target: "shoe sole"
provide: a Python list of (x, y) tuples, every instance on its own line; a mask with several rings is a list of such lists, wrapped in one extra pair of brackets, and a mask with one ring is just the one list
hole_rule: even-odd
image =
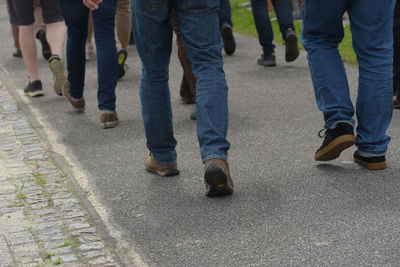
[(259, 60), (256, 62), (260, 65), (268, 67), (272, 67), (276, 66), (276, 61), (267, 61)]
[(107, 129), (116, 127), (119, 123), (119, 121), (113, 121), (111, 122), (101, 122), (101, 126), (102, 125), (104, 129)]
[(44, 95), (43, 91), (35, 91), (37, 92), (32, 92), (24, 93), (25, 96), (33, 97), (37, 97), (44, 96)]
[(233, 194), (233, 190), (228, 184), (228, 179), (225, 173), (222, 168), (215, 164), (214, 164), (207, 167), (204, 177), (206, 183), (209, 187), (206, 195), (210, 197), (229, 195)]
[(179, 175), (180, 171), (178, 169), (174, 168), (169, 169), (164, 171), (157, 170), (146, 166), (146, 170), (152, 173), (154, 173), (162, 177), (169, 177)]
[(387, 167), (386, 160), (385, 162), (373, 163), (369, 163), (364, 161), (360, 159), (354, 158), (354, 162), (355, 162), (364, 166), (369, 170), (381, 170), (386, 168)]
[(297, 39), (296, 35), (290, 35), (286, 41), (286, 49), (285, 58), (286, 62), (291, 62), (297, 59), (299, 55), (299, 51), (297, 43)]
[(49, 64), (50, 70), (52, 71), (53, 75), (54, 86), (53, 88), (57, 95), (62, 96), (62, 90), (64, 86), (64, 84), (67, 78), (65, 72), (65, 68), (64, 70), (63, 64), (60, 60), (54, 59), (56, 60), (52, 60)]
[(315, 154), (315, 160), (318, 161), (328, 161), (333, 160), (339, 157), (341, 153), (341, 152), (355, 144), (355, 139), (354, 135), (342, 135), (334, 140), (323, 149)]
[(236, 46), (235, 40), (233, 35), (232, 28), (230, 27), (223, 27), (221, 30), (221, 36), (223, 40), (224, 48), (225, 52), (227, 55), (231, 55), (235, 52)]

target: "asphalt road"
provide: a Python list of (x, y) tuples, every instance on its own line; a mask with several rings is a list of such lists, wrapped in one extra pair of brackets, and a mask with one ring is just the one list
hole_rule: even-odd
[[(188, 118), (193, 107), (182, 104), (179, 95), (179, 86), (182, 73), (175, 48), (171, 58), (170, 83), (180, 175), (172, 178), (160, 178), (146, 172), (143, 163), (146, 152), (138, 91), (140, 76), (140, 61), (134, 46), (129, 47), (129, 70), (117, 87), (117, 108), (121, 121), (116, 129), (104, 130), (100, 127), (96, 96), (97, 84), (95, 59), (87, 62), (86, 91), (87, 111), (83, 114), (76, 114), (67, 102), (52, 91), (51, 73), (44, 61), (40, 60), (40, 74), (44, 83), (46, 96), (26, 102), (39, 110), (46, 126), (57, 132), (57, 142), (64, 144), (84, 168), (96, 195), (109, 213), (111, 222), (149, 266), (217, 266), (358, 265), (395, 266), (400, 264), (400, 152), (400, 114), (396, 110), (389, 132), (392, 138), (388, 159), (389, 169), (372, 172), (361, 168), (351, 161), (354, 147), (345, 151), (339, 159), (326, 164), (319, 164), (313, 160), (314, 153), (322, 141), (317, 134), (323, 127), (323, 118), (316, 108), (311, 81), (304, 52), (291, 64), (284, 62), (284, 49), (277, 47), (277, 68), (267, 68), (255, 64), (262, 51), (257, 40), (236, 34), (237, 50), (232, 57), (224, 56), (226, 73), (230, 90), (229, 98), (230, 118), (228, 135), (231, 145), (229, 160), (236, 187), (233, 197), (210, 199), (204, 196), (203, 174), (194, 122)], [(12, 57), (12, 41), (5, 6), (0, 4), (0, 63), (10, 74), (19, 91), (29, 82), (23, 61)], [(353, 100), (357, 89), (357, 68), (347, 67)]]

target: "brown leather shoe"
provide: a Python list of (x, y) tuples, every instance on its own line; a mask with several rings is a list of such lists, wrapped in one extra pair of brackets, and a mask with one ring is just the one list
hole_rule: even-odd
[(177, 168), (177, 163), (175, 163), (171, 165), (162, 165), (156, 162), (152, 155), (151, 156), (151, 152), (147, 157), (145, 161), (145, 166), (148, 171), (155, 173), (163, 177), (170, 176), (175, 176), (179, 174), (180, 173), (178, 169)]
[(70, 101), (70, 103), (75, 111), (79, 113), (80, 113), (84, 112), (85, 108), (85, 101), (83, 97), (80, 99), (73, 99), (70, 94), (69, 85), (68, 81), (67, 80), (64, 82), (63, 93), (64, 97), (66, 98), (69, 103)]
[(393, 108), (396, 109), (400, 109), (400, 102), (395, 95), (394, 97), (393, 95)]
[(101, 112), (100, 118), (100, 122), (102, 125), (104, 129), (111, 128), (113, 128), (118, 125), (119, 121), (117, 112), (115, 111), (109, 111), (105, 112)]
[(229, 166), (227, 161), (219, 159), (211, 159), (206, 161), (205, 166), (205, 172), (204, 176), (206, 187), (206, 195), (210, 197), (225, 195), (232, 195), (234, 186), (233, 181), (230, 175)]

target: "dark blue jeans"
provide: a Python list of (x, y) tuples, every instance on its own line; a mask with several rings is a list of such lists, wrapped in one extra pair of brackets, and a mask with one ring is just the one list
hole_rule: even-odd
[[(94, 25), (94, 33), (96, 45), (97, 55), (98, 85), (98, 105), (100, 110), (105, 110), (114, 111), (116, 98), (115, 89), (117, 82), (117, 75), (118, 63), (114, 31), (116, 6), (117, 0), (106, 0), (99, 5), (99, 9), (92, 12)], [(82, 0), (59, 0), (60, 4), (67, 28), (67, 60), (68, 80), (70, 89), (70, 93), (73, 98), (78, 99), (83, 97), (85, 78), (85, 43), (87, 38), (89, 9), (83, 5)]]
[(134, 35), (138, 52), (142, 61), (142, 68), (141, 83), (139, 92), (142, 106), (142, 113), (147, 143), (147, 147), (158, 163), (168, 165), (176, 162), (177, 156), (175, 148), (177, 143), (174, 137), (170, 94), (168, 82), (169, 76), (169, 67), (172, 44), (173, 30), (171, 22), (171, 8), (175, 9), (178, 19), (182, 39), (186, 46), (193, 72), (196, 77), (197, 127), (197, 132), (202, 160), (204, 162), (212, 158), (227, 159), (227, 155), (230, 145), (226, 138), (228, 125), (228, 89), (223, 69), (222, 52), (222, 40), (220, 35), (218, 14), (219, 0), (175, 0), (171, 1), (159, 0), (132, 0)]
[[(273, 32), (268, 12), (268, 6), (266, 0), (251, 0), (251, 4), (256, 28), (258, 33), (260, 45), (263, 47), (263, 51), (265, 55), (269, 55), (274, 52), (275, 45), (273, 43)], [(287, 30), (290, 28), (294, 30), (293, 19), (290, 2), (289, 0), (272, 0), (283, 39)]]
[(358, 121), (356, 143), (361, 155), (366, 157), (385, 155), (390, 139), (386, 134), (387, 129), (391, 121), (393, 109), (392, 101), (393, 93), (392, 82), (393, 68), (393, 17), (395, 0), (304, 0), (303, 5), (303, 27), (301, 40), (308, 53), (308, 60), (318, 108), (323, 112), (326, 128), (333, 127), (340, 122), (346, 122), (355, 126), (353, 118), (354, 109), (349, 92), (349, 87), (344, 66), (338, 48), (344, 36), (344, 32), (342, 18), (345, 11), (349, 14), (353, 43), (359, 65), (359, 79), (356, 109)]
[(220, 0), (219, 20), (219, 25), (221, 26), (225, 23), (231, 25), (229, 26), (233, 26), (233, 24), (231, 18), (231, 7), (230, 0)]

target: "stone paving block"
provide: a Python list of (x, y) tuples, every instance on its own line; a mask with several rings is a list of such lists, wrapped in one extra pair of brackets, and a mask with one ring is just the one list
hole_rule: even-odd
[(107, 252), (106, 252), (103, 250), (95, 250), (93, 251), (89, 251), (82, 254), (82, 255), (85, 259), (89, 259), (101, 256), (107, 256)]
[(52, 262), (54, 262), (58, 260), (59, 259), (61, 259), (62, 263), (66, 263), (73, 262), (78, 260), (76, 256), (77, 255), (71, 254), (66, 254), (68, 255), (52, 256), (51, 258)]
[(0, 266), (5, 267), (9, 267), (13, 266), (13, 262), (12, 257), (8, 248), (8, 246), (6, 240), (4, 236), (0, 235)]
[(114, 263), (114, 262), (113, 258), (109, 257), (98, 257), (100, 258), (93, 259), (88, 262), (90, 264), (99, 264)]
[(104, 243), (100, 242), (93, 242), (91, 243), (83, 244), (80, 246), (80, 250), (85, 251), (92, 250), (96, 250), (104, 248)]
[(85, 234), (92, 234), (96, 233), (96, 229), (93, 227), (89, 227), (91, 228), (82, 229), (75, 231), (71, 233), (73, 237), (74, 236), (79, 236)]

